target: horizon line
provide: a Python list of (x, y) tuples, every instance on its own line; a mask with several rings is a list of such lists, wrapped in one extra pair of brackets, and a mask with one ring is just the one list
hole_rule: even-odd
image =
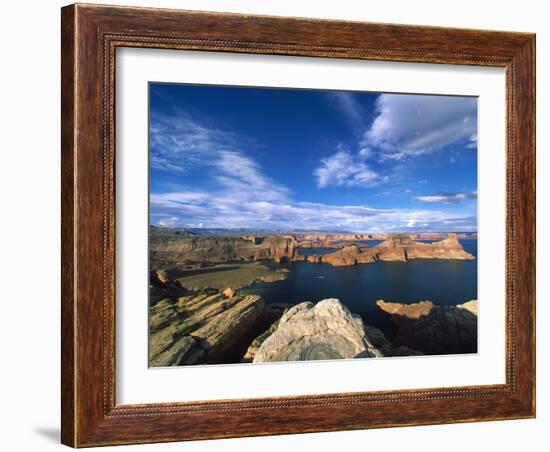
[(216, 227), (201, 227), (169, 226), (154, 224), (149, 224), (150, 227), (155, 227), (161, 229), (172, 229), (195, 230), (214, 230), (237, 231), (249, 230), (279, 232), (290, 232), (339, 233), (377, 234), (390, 233), (478, 233), (478, 229), (472, 230), (394, 230), (376, 231), (368, 230), (364, 231), (356, 230), (347, 230), (329, 229), (325, 230), (319, 229), (294, 229), (274, 228), (236, 227), (232, 228)]

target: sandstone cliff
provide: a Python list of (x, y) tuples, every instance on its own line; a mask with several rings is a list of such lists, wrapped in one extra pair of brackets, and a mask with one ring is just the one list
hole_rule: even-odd
[[(371, 248), (356, 245), (354, 241), (370, 239), (371, 234), (351, 234), (316, 236), (301, 236), (299, 242), (295, 237), (287, 235), (273, 235), (264, 237), (246, 236), (239, 237), (223, 236), (178, 236), (152, 235), (150, 242), (150, 260), (178, 263), (217, 263), (243, 261), (272, 260), (276, 262), (303, 260), (316, 263), (321, 262), (339, 266), (371, 263), (378, 260), (405, 262), (412, 259), (456, 259), (465, 260), (474, 259), (474, 256), (464, 250), (458, 239), (457, 234), (452, 233), (439, 242), (427, 243), (414, 241), (408, 234), (389, 234), (385, 241)], [(317, 246), (337, 249), (333, 254), (304, 256), (299, 253), (299, 248), (309, 248)]]
[(352, 240), (348, 241), (342, 241), (336, 240), (327, 239), (323, 240), (318, 240), (304, 241), (298, 242), (298, 248), (304, 248), (308, 249), (309, 248), (334, 248), (338, 249), (355, 244), (355, 241)]
[(374, 255), (367, 249), (360, 248), (356, 245), (350, 245), (352, 246), (347, 246), (333, 253), (322, 255), (312, 255), (305, 257), (305, 260), (312, 263), (327, 263), (336, 266), (350, 266), (365, 263), (371, 263), (375, 261)]
[(392, 341), (395, 346), (405, 346), (429, 354), (477, 353), (477, 301), (473, 300), (458, 306), (438, 306), (429, 301), (423, 301), (419, 303), (411, 304), (392, 303), (380, 300), (376, 303), (379, 309), (391, 316), (392, 320), (397, 327), (397, 331)]
[(464, 250), (455, 233), (449, 233), (446, 239), (436, 242), (430, 243), (416, 242), (406, 235), (400, 234), (392, 235), (384, 242), (373, 248), (373, 251), (377, 259), (393, 261), (395, 260), (404, 261), (414, 259), (450, 259), (469, 260), (474, 259), (474, 256)]
[(291, 308), (283, 314), (276, 327), (261, 343), (259, 348), (254, 355), (253, 362), (292, 361), (335, 359), (382, 356), (381, 352), (373, 346), (365, 332), (361, 318), (351, 313), (336, 299), (328, 299), (315, 304), (308, 302), (301, 303)]
[(216, 262), (268, 260), (279, 262), (286, 260), (293, 260), (296, 256), (297, 241), (291, 236), (241, 237), (217, 236), (205, 236), (177, 237), (151, 236), (150, 243), (150, 259), (157, 261), (186, 262)]
[(476, 258), (464, 250), (458, 239), (456, 234), (451, 233), (442, 241), (430, 243), (417, 242), (411, 239), (408, 235), (402, 234), (395, 234), (391, 236), (383, 242), (376, 246), (371, 248), (361, 248), (356, 245), (347, 246), (333, 253), (321, 255), (311, 255), (304, 258), (306, 261), (314, 263), (326, 263), (337, 266), (345, 266), (378, 261), (391, 261), (404, 262), (414, 259), (446, 259), (469, 260)]

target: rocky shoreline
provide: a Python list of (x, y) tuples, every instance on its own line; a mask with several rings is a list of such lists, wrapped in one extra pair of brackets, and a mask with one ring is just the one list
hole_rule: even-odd
[[(350, 235), (334, 238), (324, 239), (314, 236), (306, 238), (289, 235), (281, 235), (261, 237), (253, 236), (232, 237), (228, 236), (177, 236), (151, 235), (150, 256), (152, 262), (170, 262), (182, 264), (204, 263), (251, 262), (269, 260), (276, 262), (303, 261), (314, 263), (324, 263), (337, 266), (346, 266), (384, 261), (405, 262), (415, 259), (446, 259), (469, 260), (476, 258), (471, 254), (465, 251), (459, 241), (457, 234), (451, 233), (442, 240), (430, 243), (418, 242), (408, 234), (391, 234), (381, 243), (371, 248), (357, 244), (350, 240)], [(300, 253), (300, 249), (309, 249), (317, 247), (335, 248), (333, 253), (307, 255)], [(359, 242), (364, 235), (354, 235)]]
[(221, 291), (228, 287), (235, 289), (242, 289), (248, 287), (257, 282), (272, 282), (284, 280), (291, 271), (286, 268), (272, 268), (264, 262), (253, 262), (249, 263), (225, 264), (216, 264), (197, 266), (184, 266), (172, 265), (160, 270), (154, 270), (158, 273), (163, 273), (167, 278), (178, 281), (182, 286), (194, 291), (199, 291), (206, 288)]
[(379, 261), (404, 262), (416, 259), (445, 259), (468, 260), (476, 259), (473, 255), (465, 251), (458, 239), (456, 234), (451, 233), (443, 240), (431, 243), (416, 242), (407, 235), (401, 234), (392, 235), (386, 240), (373, 248), (363, 248), (356, 245), (346, 246), (338, 251), (329, 254), (304, 256), (304, 261), (315, 263), (326, 263), (337, 266), (347, 266), (372, 263)]
[(473, 353), (477, 352), (477, 301), (473, 300), (456, 306), (439, 306), (427, 301), (409, 305), (378, 300), (377, 307), (389, 316), (396, 327), (396, 332), (391, 341), (378, 329), (364, 323), (358, 315), (352, 313), (337, 299), (322, 300), (317, 303), (305, 302), (293, 306), (286, 304), (267, 304), (259, 295), (241, 295), (231, 288), (221, 291), (212, 289), (199, 292), (186, 290), (178, 281), (168, 279), (161, 273), (151, 272), (151, 296), (149, 318), (149, 364), (154, 367), (245, 362), (264, 362), (404, 356), (428, 354)]

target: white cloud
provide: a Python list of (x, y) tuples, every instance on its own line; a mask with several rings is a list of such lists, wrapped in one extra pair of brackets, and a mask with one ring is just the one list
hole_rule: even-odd
[(435, 203), (456, 204), (460, 203), (468, 199), (472, 200), (477, 199), (477, 191), (470, 192), (461, 192), (443, 193), (431, 195), (419, 196), (414, 197), (415, 200), (420, 202), (427, 203)]
[(177, 226), (179, 222), (179, 218), (177, 217), (171, 217), (167, 218), (164, 218), (158, 221), (158, 225), (165, 227), (175, 227)]
[(296, 202), (289, 198), (272, 201), (264, 199), (261, 190), (238, 194), (223, 191), (208, 193), (189, 190), (182, 192), (165, 193), (161, 195), (151, 195), (151, 207), (156, 215), (167, 215), (169, 220), (179, 218), (177, 225), (185, 226), (202, 224), (206, 228), (252, 228), (289, 231), (299, 229), (315, 230), (370, 231), (453, 230), (475, 230), (476, 224), (475, 214), (458, 215), (436, 210), (416, 209), (376, 209), (363, 205), (353, 205), (343, 206), (320, 203)]
[(466, 146), (467, 148), (472, 149), (477, 149), (478, 145), (477, 142), (478, 138), (477, 137), (477, 133), (475, 133), (470, 137), (470, 141)]
[(372, 149), (367, 146), (361, 147), (358, 153), (358, 156), (363, 159), (368, 159), (372, 157), (373, 155)]
[[(265, 200), (279, 200), (288, 195), (288, 190), (264, 175), (258, 164), (239, 149), (251, 144), (249, 140), (226, 130), (221, 130), (213, 125), (208, 127), (181, 110), (176, 110), (173, 115), (153, 113), (151, 127), (151, 166), (158, 170), (165, 170), (173, 173), (195, 171), (200, 171), (203, 177), (217, 182), (222, 189), (238, 200), (247, 199), (257, 191), (261, 191)], [(186, 192), (172, 196), (169, 201), (173, 205), (189, 204), (200, 200), (192, 197), (200, 196), (196, 193)], [(160, 201), (161, 195), (151, 194), (151, 201)]]
[(288, 194), (288, 190), (264, 175), (259, 166), (254, 160), (236, 151), (221, 151), (216, 159), (213, 163), (217, 170), (215, 177), (226, 189), (236, 193), (241, 193), (247, 195), (252, 195), (259, 191), (261, 192), (264, 199), (271, 200), (279, 200), (284, 198)]
[(398, 160), (410, 156), (420, 155), (437, 151), (450, 144), (463, 140), (476, 141), (477, 123), (477, 103), (475, 98), (425, 95), (381, 94), (376, 101), (377, 116), (370, 127), (365, 133), (362, 143), (377, 147), (381, 150), (381, 158)]
[(320, 164), (314, 171), (314, 175), (317, 180), (317, 184), (319, 188), (324, 188), (330, 186), (343, 186), (347, 187), (358, 186), (370, 186), (383, 180), (383, 178), (369, 166), (365, 160), (368, 153), (366, 150), (362, 155), (363, 148), (357, 155), (345, 150), (340, 150), (327, 158), (321, 159)]
[(157, 112), (152, 112), (150, 130), (150, 162), (152, 167), (159, 170), (176, 171), (186, 171), (209, 162), (223, 149), (238, 147), (243, 138), (238, 138), (229, 131), (212, 126), (207, 126), (182, 110), (174, 110), (173, 114), (168, 115)]
[(344, 114), (353, 128), (357, 128), (362, 129), (365, 125), (365, 115), (361, 106), (352, 92), (334, 91), (326, 93), (329, 97), (339, 108)]

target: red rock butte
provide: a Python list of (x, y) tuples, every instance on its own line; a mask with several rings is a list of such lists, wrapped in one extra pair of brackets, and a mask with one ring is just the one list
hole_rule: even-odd
[(346, 246), (331, 254), (303, 256), (303, 260), (314, 263), (327, 263), (336, 266), (346, 266), (359, 264), (372, 263), (378, 261), (392, 261), (405, 262), (415, 259), (445, 259), (468, 260), (476, 259), (473, 255), (464, 250), (455, 233), (450, 233), (445, 239), (431, 243), (418, 242), (413, 240), (406, 234), (392, 234), (383, 242), (371, 248), (366, 248), (355, 245)]
[[(476, 259), (473, 255), (465, 251), (460, 242), (456, 233), (450, 233), (442, 240), (429, 243), (415, 241), (409, 234), (387, 234), (383, 242), (371, 248), (365, 245), (363, 241), (367, 236), (370, 241), (372, 235), (365, 234), (313, 235), (226, 236), (203, 235), (195, 236), (151, 236), (150, 245), (150, 256), (152, 260), (179, 262), (197, 262), (220, 263), (224, 262), (272, 260), (276, 262), (293, 261), (305, 261), (313, 263), (325, 263), (336, 266), (347, 266), (372, 263), (379, 261), (390, 261), (405, 262), (415, 259), (445, 259), (468, 260)], [(305, 255), (300, 253), (300, 249), (313, 247), (334, 248), (334, 253)]]

